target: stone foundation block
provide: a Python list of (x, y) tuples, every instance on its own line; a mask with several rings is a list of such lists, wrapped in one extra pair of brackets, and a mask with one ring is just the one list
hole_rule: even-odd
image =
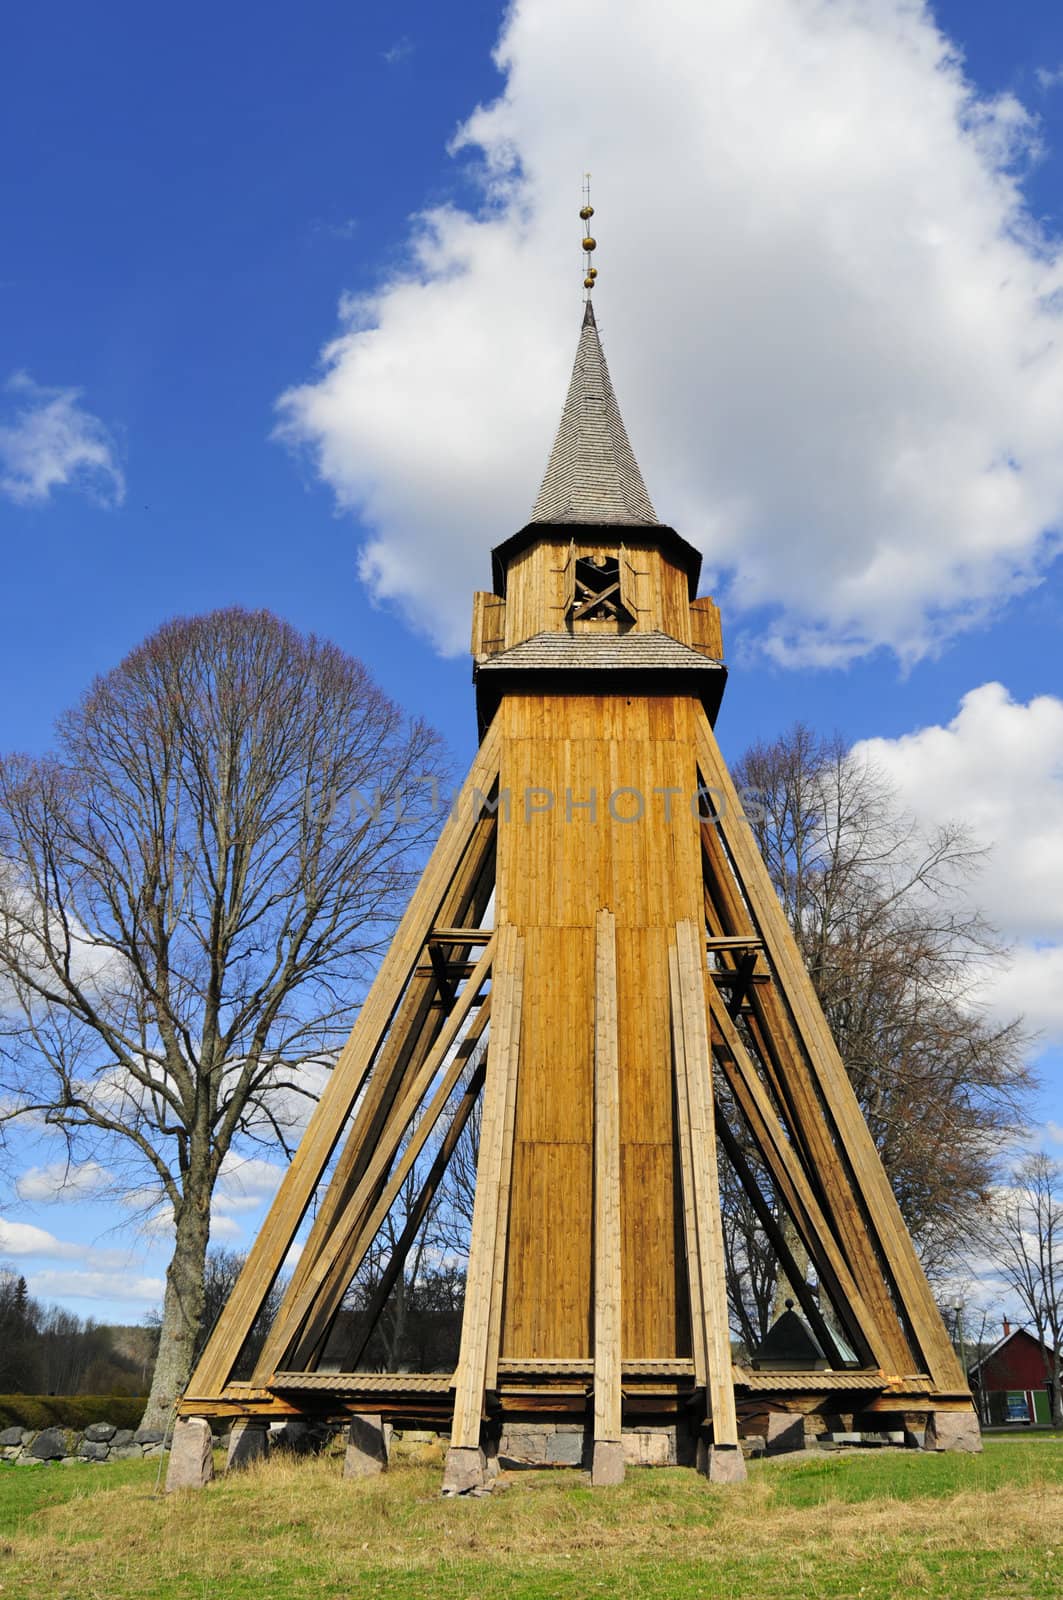
[(594, 1442), (591, 1475), (592, 1486), (603, 1487), (619, 1485), (624, 1481), (625, 1471), (625, 1451), (622, 1442), (598, 1440)]
[(705, 1474), (710, 1482), (716, 1484), (732, 1484), (746, 1481), (747, 1471), (744, 1455), (739, 1448), (711, 1445), (706, 1448), (706, 1463)]
[(484, 1493), (486, 1477), (484, 1453), (477, 1447), (461, 1447), (451, 1446), (448, 1451), (444, 1471), (442, 1490), (443, 1495), (457, 1495)]
[(356, 1414), (351, 1418), (346, 1449), (343, 1472), (345, 1478), (372, 1476), (384, 1472), (388, 1464), (388, 1437), (379, 1416), (371, 1414)]
[(201, 1489), (213, 1478), (213, 1443), (210, 1425), (204, 1417), (177, 1418), (174, 1427), (172, 1444), (165, 1485), (165, 1493), (183, 1489)]
[(924, 1448), (931, 1451), (952, 1451), (968, 1453), (982, 1453), (982, 1442), (978, 1420), (973, 1412), (951, 1412), (935, 1411), (930, 1413), (926, 1430)]
[(581, 1427), (575, 1430), (562, 1432), (560, 1428), (546, 1439), (546, 1464), (551, 1465), (578, 1467), (583, 1464), (585, 1449), (584, 1431)]
[(622, 1446), (626, 1462), (631, 1466), (658, 1467), (673, 1465), (676, 1461), (676, 1445), (674, 1431), (668, 1428), (647, 1429), (624, 1429), (622, 1437)]
[(768, 1456), (772, 1456), (798, 1451), (803, 1451), (806, 1447), (803, 1415), (790, 1412), (773, 1412), (768, 1413), (765, 1440), (765, 1449)]
[(238, 1418), (234, 1422), (230, 1433), (227, 1454), (226, 1471), (244, 1470), (254, 1462), (265, 1458), (268, 1451), (269, 1424), (264, 1420), (252, 1418)]

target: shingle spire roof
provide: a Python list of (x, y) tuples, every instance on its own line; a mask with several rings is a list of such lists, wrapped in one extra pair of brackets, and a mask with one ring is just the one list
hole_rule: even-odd
[(557, 435), (532, 514), (532, 523), (595, 523), (629, 525), (657, 525), (658, 521), (629, 442), (612, 387), (591, 304), (587, 301), (571, 382)]

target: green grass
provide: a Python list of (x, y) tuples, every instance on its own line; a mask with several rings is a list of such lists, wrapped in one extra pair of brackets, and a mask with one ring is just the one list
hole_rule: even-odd
[(442, 1501), (438, 1466), (399, 1466), (384, 1478), (345, 1483), (337, 1459), (275, 1461), (213, 1484), (205, 1493), (154, 1498), (156, 1461), (97, 1466), (0, 1469), (0, 1600), (341, 1600), (460, 1600), (646, 1600), (791, 1600), (892, 1599), (900, 1594), (936, 1597), (1052, 1597), (1063, 1595), (1063, 1439), (1044, 1436), (989, 1441), (981, 1458), (893, 1452), (782, 1461), (754, 1467), (746, 1486), (717, 1490), (683, 1469), (631, 1472), (623, 1487), (594, 1493), (577, 1473), (513, 1474), (502, 1491), (480, 1501)]

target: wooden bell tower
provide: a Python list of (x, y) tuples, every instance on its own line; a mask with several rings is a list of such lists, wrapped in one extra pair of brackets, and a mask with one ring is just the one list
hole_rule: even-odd
[[(494, 588), (474, 598), (473, 657), (481, 743), (476, 759), (245, 1267), (179, 1407), (182, 1416), (431, 1418), (452, 1430), (444, 1487), (454, 1492), (480, 1489), (500, 1428), (585, 1424), (594, 1482), (623, 1477), (626, 1430), (652, 1422), (686, 1440), (703, 1471), (719, 1482), (745, 1477), (739, 1432), (771, 1415), (827, 1411), (926, 1420), (940, 1446), (977, 1447), (970, 1393), (712, 731), (726, 676), (716, 604), (698, 596), (699, 553), (656, 516), (620, 418), (589, 298), (562, 420), (530, 523), (493, 552)], [(436, 1154), (372, 1306), (379, 1315), (478, 1097), (482, 1113), (460, 1356), (453, 1374), (360, 1371), (364, 1340), (339, 1373), (322, 1369), (324, 1345), (345, 1293), (402, 1187), (426, 1150)], [(822, 1358), (818, 1371), (736, 1364), (731, 1353), (717, 1159), (730, 1161), (775, 1251)], [(327, 1172), (314, 1224), (250, 1382), (232, 1380), (238, 1355)], [(814, 1288), (786, 1242), (796, 1232), (814, 1270)], [(772, 1192), (765, 1193), (745, 1154), (751, 1140)]]

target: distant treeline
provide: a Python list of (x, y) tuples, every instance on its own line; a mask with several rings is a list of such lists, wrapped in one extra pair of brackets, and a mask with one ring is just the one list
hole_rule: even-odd
[(44, 1395), (140, 1395), (146, 1391), (155, 1357), (158, 1332), (148, 1327), (102, 1325), (58, 1307), (43, 1305), (29, 1295), (25, 1278), (0, 1266), (0, 1393)]

